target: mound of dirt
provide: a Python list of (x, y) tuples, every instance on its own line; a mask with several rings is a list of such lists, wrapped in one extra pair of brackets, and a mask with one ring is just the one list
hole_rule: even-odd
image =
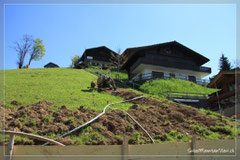
[[(196, 135), (199, 139), (204, 138), (202, 135), (197, 132), (191, 127), (192, 123), (197, 124), (203, 127), (210, 128), (218, 123), (227, 124), (227, 122), (221, 119), (213, 118), (198, 112), (194, 109), (168, 102), (162, 102), (149, 98), (142, 98), (132, 102), (134, 104), (127, 112), (135, 118), (149, 133), (154, 139), (162, 141), (167, 141), (166, 133), (170, 133), (173, 129), (184, 135)], [(14, 130), (30, 133), (37, 133), (43, 136), (54, 134), (58, 134), (60, 135), (69, 131), (88, 121), (99, 114), (99, 112), (88, 110), (81, 106), (74, 112), (70, 110), (65, 106), (63, 106), (56, 111), (51, 110), (49, 107), (53, 105), (54, 103), (43, 101), (26, 106), (22, 106), (17, 109), (5, 109), (5, 130)], [(126, 135), (132, 137), (137, 133), (141, 133), (141, 138), (144, 143), (151, 143), (150, 139), (134, 121), (122, 111), (118, 110), (111, 110), (102, 116), (96, 121), (90, 124), (92, 128), (91, 132), (98, 132), (102, 136), (104, 140), (100, 140), (90, 141), (86, 143), (90, 145), (95, 144), (122, 144), (121, 136)], [(141, 96), (137, 94), (124, 89), (118, 89), (118, 93), (108, 90), (105, 91), (116, 96), (119, 96), (125, 99), (128, 99)], [(59, 141), (67, 145), (74, 144), (78, 144), (68, 137), (59, 139)], [(137, 139), (132, 138), (128, 139), (130, 144), (138, 144)], [(81, 135), (81, 130), (72, 134), (79, 136)], [(34, 144), (42, 144), (42, 143), (34, 140)], [(148, 108), (141, 108), (140, 105), (148, 106)], [(27, 144), (30, 142), (22, 142), (18, 144)], [(228, 133), (221, 132), (219, 134), (223, 135)]]
[(11, 104), (17, 106), (21, 104), (15, 100), (14, 99), (11, 103)]

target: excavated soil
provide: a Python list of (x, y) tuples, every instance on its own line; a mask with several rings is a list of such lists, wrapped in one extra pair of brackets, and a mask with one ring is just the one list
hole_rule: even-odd
[[(225, 120), (213, 118), (202, 114), (191, 108), (167, 102), (162, 102), (149, 98), (145, 97), (131, 102), (134, 104), (127, 112), (135, 118), (149, 133), (153, 137), (162, 141), (166, 141), (167, 137), (163, 133), (168, 133), (172, 130), (176, 130), (185, 135), (196, 135), (199, 139), (203, 138), (190, 127), (193, 122), (207, 128), (214, 125), (219, 122), (224, 124), (228, 123)], [(74, 112), (70, 110), (65, 106), (61, 106), (61, 108), (56, 111), (51, 110), (49, 107), (55, 104), (46, 101), (42, 101), (28, 106), (21, 106), (17, 109), (5, 109), (5, 130), (14, 130), (29, 133), (36, 133), (43, 136), (53, 134), (62, 134), (77, 127), (87, 121), (98, 115), (101, 112), (97, 112), (85, 109), (84, 106), (80, 106), (77, 111)], [(95, 144), (121, 144), (123, 141), (114, 135), (126, 135), (131, 136), (138, 132), (142, 134), (142, 139), (147, 143), (151, 143), (149, 137), (144, 133), (140, 127), (133, 122), (133, 120), (122, 111), (118, 110), (111, 110), (90, 125), (94, 129), (90, 132), (98, 131), (104, 137), (104, 141), (96, 141), (85, 143), (90, 145)], [(119, 88), (117, 93), (110, 90), (105, 90), (107, 93), (122, 97), (124, 99), (131, 99), (140, 95), (125, 89)], [(74, 144), (76, 142), (71, 141), (68, 136), (57, 140), (67, 145)], [(136, 144), (137, 142), (132, 139), (128, 139), (130, 144)], [(34, 140), (33, 144), (40, 144), (42, 143)], [(16, 142), (20, 144), (27, 144), (30, 142)], [(4, 107), (0, 107), (0, 112), (4, 111)], [(82, 133), (78, 131), (73, 135), (78, 135)], [(142, 105), (149, 107), (147, 108), (141, 108)], [(19, 104), (16, 101), (12, 103)], [(100, 130), (99, 126), (103, 126)]]

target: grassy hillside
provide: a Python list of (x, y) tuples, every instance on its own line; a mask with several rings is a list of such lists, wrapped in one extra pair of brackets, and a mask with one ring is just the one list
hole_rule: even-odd
[[(144, 83), (140, 83), (141, 85), (139, 89), (140, 89), (146, 93), (148, 93), (153, 96), (158, 96), (158, 94), (159, 92), (164, 94), (165, 93), (168, 91), (181, 92), (192, 92), (196, 93), (209, 94), (213, 93), (217, 91), (217, 89), (208, 88), (205, 86), (200, 85), (189, 81), (185, 81), (180, 79), (171, 78), (173, 79), (158, 79), (145, 81)], [(117, 74), (119, 74), (120, 79), (127, 79), (128, 77), (127, 73), (125, 71), (117, 72), (116, 68), (112, 68), (107, 70), (101, 70), (99, 67), (95, 66), (88, 66), (90, 67), (86, 69), (92, 72), (99, 73), (105, 75), (109, 74), (111, 71), (111, 76), (115, 79)]]
[[(121, 101), (122, 99), (118, 97), (113, 96), (103, 92), (92, 91), (88, 88), (90, 85), (91, 81), (96, 81), (98, 77), (83, 70), (76, 69), (58, 68), (51, 68), (49, 69), (32, 69), (10, 70), (6, 70), (5, 74), (5, 78), (6, 108), (17, 107), (11, 104), (12, 101), (16, 101), (22, 105), (27, 105), (44, 100), (48, 101), (53, 102), (59, 105), (66, 105), (68, 108), (73, 109), (82, 105), (89, 109), (92, 109), (98, 111), (102, 111), (103, 107), (107, 104), (107, 100), (109, 103), (112, 102)], [(116, 105), (115, 107), (119, 107), (123, 109), (127, 109), (131, 106), (130, 102), (125, 104)]]
[(99, 73), (103, 75), (108, 75), (110, 74), (112, 78), (116, 79), (119, 74), (119, 78), (124, 80), (129, 78), (128, 77), (128, 76), (126, 71), (120, 71), (118, 74), (117, 69), (118, 68), (112, 68), (104, 70), (99, 68), (98, 66), (88, 66), (90, 67), (86, 68), (87, 70), (95, 73)]
[(178, 79), (172, 78), (170, 79), (156, 79), (151, 81), (147, 81), (143, 84), (140, 87), (140, 89), (147, 93), (154, 95), (158, 95), (159, 92), (164, 95), (166, 96), (166, 92), (170, 91), (179, 92), (192, 92), (196, 93), (209, 94), (213, 93), (217, 91), (217, 89), (208, 88), (204, 86), (199, 85), (195, 83)]
[[(56, 69), (33, 69), (7, 70), (5, 73), (5, 84), (6, 106), (5, 115), (7, 120), (5, 124), (7, 130), (15, 130), (40, 135), (51, 138), (55, 138), (64, 133), (88, 121), (93, 117), (100, 113), (107, 102), (114, 102), (135, 97), (142, 95), (141, 92), (131, 89), (118, 88), (118, 93), (110, 93), (91, 91), (89, 88), (91, 81), (96, 81), (98, 77), (83, 70), (77, 69), (58, 68)], [(146, 98), (135, 101), (133, 106), (132, 102), (116, 105), (112, 108), (126, 110), (144, 126), (154, 138), (157, 143), (167, 142), (182, 141), (187, 142), (193, 134), (202, 139), (215, 139), (234, 138), (236, 129), (230, 119), (222, 117), (220, 114), (205, 110), (199, 110), (189, 107), (181, 106), (169, 101), (163, 101), (145, 97)], [(135, 123), (121, 111), (117, 110), (112, 110), (103, 116), (97, 121), (78, 132), (61, 140), (65, 144), (75, 144), (79, 145), (86, 144), (122, 144), (122, 135), (126, 133), (129, 137), (130, 144), (134, 144), (151, 143), (149, 139)], [(213, 91), (193, 83), (184, 81), (171, 79), (172, 80), (162, 80), (163, 82), (158, 84), (161, 80), (156, 80), (142, 84), (150, 93), (155, 94), (154, 89), (163, 90), (170, 86), (171, 82), (176, 85), (181, 86), (171, 86), (174, 89), (188, 88), (195, 92), (208, 92)], [(16, 144), (40, 144), (27, 138), (20, 137), (15, 140)], [(79, 108), (80, 104), (86, 108)], [(15, 105), (11, 103), (15, 100)], [(165, 86), (161, 83), (166, 82)], [(0, 107), (0, 113), (3, 108)]]

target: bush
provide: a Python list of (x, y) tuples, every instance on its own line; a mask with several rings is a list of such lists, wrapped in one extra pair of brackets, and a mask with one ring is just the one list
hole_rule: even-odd
[(72, 57), (72, 61), (71, 68), (79, 68), (80, 66), (79, 67), (80, 63), (79, 65), (80, 59), (81, 58), (77, 55), (75, 55), (73, 59)]

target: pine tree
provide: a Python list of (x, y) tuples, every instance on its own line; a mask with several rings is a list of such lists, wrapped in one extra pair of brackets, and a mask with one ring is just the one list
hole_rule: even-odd
[(227, 71), (231, 70), (232, 67), (230, 62), (229, 62), (228, 58), (224, 56), (224, 55), (223, 53), (219, 60), (219, 70), (222, 71)]

